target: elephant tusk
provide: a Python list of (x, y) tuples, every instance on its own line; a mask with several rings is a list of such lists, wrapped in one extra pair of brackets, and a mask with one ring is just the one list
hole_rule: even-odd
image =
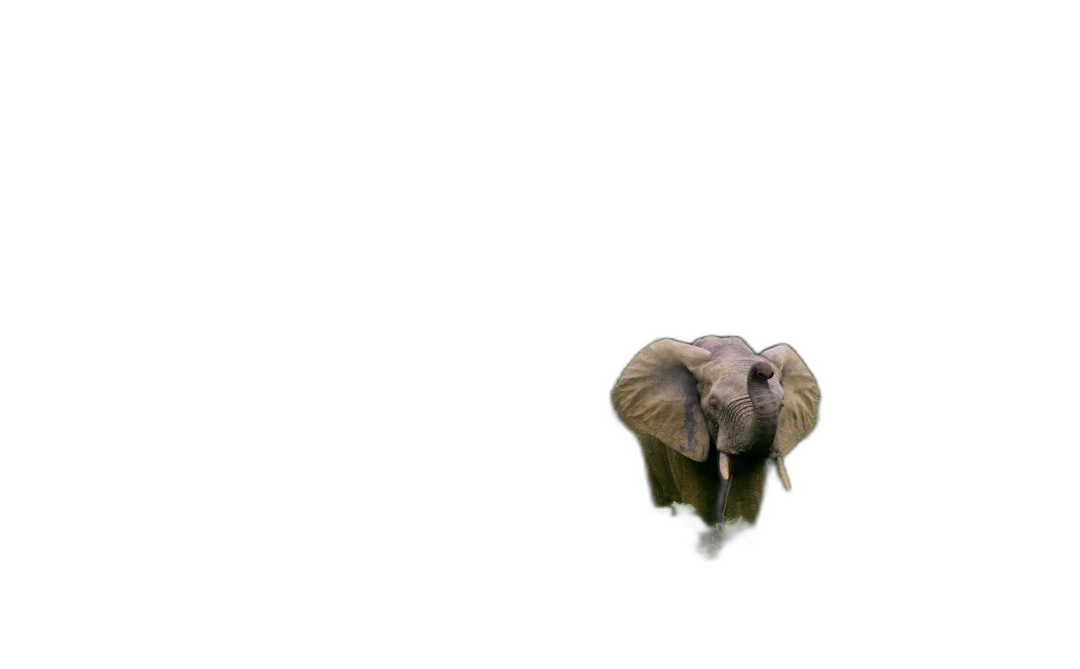
[(730, 465), (729, 456), (723, 452), (719, 452), (719, 471), (722, 479), (726, 481), (730, 479)]
[(791, 490), (791, 485), (789, 480), (781, 457), (778, 456), (774, 459), (776, 464), (777, 470), (783, 484), (786, 490)]

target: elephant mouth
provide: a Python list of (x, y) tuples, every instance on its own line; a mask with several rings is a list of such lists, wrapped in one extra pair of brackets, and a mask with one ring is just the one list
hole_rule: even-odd
[[(792, 482), (787, 477), (787, 471), (784, 467), (784, 462), (783, 457), (779, 456), (772, 458), (773, 465), (777, 466), (777, 476), (780, 480), (780, 484), (784, 486), (784, 490), (788, 492), (792, 492)], [(719, 455), (720, 477), (727, 481), (731, 480), (731, 456), (723, 451), (716, 451)]]

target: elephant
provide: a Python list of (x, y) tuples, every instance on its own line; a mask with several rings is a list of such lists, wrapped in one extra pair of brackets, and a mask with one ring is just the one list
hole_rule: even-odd
[(639, 352), (624, 369), (611, 394), (617, 416), (637, 437), (643, 452), (653, 503), (660, 508), (678, 503), (690, 505), (706, 524), (721, 529), (724, 522), (741, 518), (751, 525), (757, 520), (763, 497), (767, 464), (773, 460), (784, 488), (792, 488), (782, 459), (815, 427), (820, 396), (815, 378), (793, 348), (783, 343), (756, 353), (738, 336), (706, 336), (689, 344), (671, 339), (658, 339)]

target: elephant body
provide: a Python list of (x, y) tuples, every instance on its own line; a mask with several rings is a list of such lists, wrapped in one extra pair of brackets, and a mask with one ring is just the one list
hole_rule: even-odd
[[(721, 487), (721, 479), (718, 468), (719, 453), (714, 446), (705, 462), (697, 462), (667, 447), (654, 436), (638, 434), (638, 439), (644, 455), (649, 482), (654, 504), (659, 507), (669, 506), (674, 502), (691, 505), (706, 524), (713, 525), (720, 522), (717, 501)], [(763, 498), (767, 458), (734, 458), (732, 466), (732, 473), (724, 509), (725, 520), (742, 518), (752, 523), (757, 518)]]
[(819, 394), (815, 380), (797, 354), (788, 345), (778, 345), (755, 354), (741, 338), (708, 336), (688, 344), (669, 339), (660, 340), (643, 349), (627, 366), (611, 394), (619, 418), (637, 435), (644, 455), (653, 501), (659, 507), (677, 502), (691, 505), (707, 525), (740, 518), (752, 523), (758, 518), (763, 496), (767, 464), (773, 459), (786, 488), (789, 484), (781, 459), (815, 426)]

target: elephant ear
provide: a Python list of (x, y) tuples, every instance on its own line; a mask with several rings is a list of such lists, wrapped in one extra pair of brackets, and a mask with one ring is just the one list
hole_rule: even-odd
[(630, 429), (640, 434), (651, 435), (688, 458), (701, 462), (707, 458), (710, 443), (697, 389), (697, 380), (691, 370), (709, 360), (712, 356), (707, 350), (665, 338), (653, 343), (636, 355), (624, 371), (612, 392), (613, 403), (620, 418)]
[(771, 362), (779, 372), (780, 383), (784, 391), (783, 406), (781, 410), (771, 454), (774, 457), (782, 457), (791, 451), (799, 440), (804, 438), (813, 428), (817, 419), (817, 412), (820, 395), (816, 381), (803, 361), (791, 347), (785, 344), (781, 344), (763, 351), (760, 355)]

